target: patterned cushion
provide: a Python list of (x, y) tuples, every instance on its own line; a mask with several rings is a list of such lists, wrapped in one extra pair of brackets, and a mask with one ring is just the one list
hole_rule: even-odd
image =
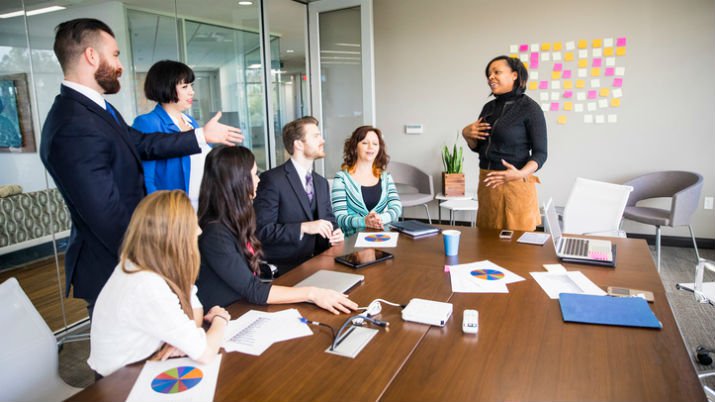
[(70, 229), (71, 223), (69, 212), (60, 194), (57, 189), (49, 189), (40, 191), (20, 194), (0, 199), (0, 248), (45, 236)]

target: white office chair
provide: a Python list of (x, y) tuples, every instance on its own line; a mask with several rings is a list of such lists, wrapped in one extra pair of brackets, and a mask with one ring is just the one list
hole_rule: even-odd
[(0, 351), (0, 399), (14, 402), (37, 401), (47, 402), (54, 401), (63, 401), (81, 390), (67, 385), (58, 375), (58, 349), (55, 337), (24, 292), (15, 278), (10, 278), (0, 285), (0, 322), (2, 338), (2, 347)]
[(563, 213), (563, 233), (620, 237), (626, 237), (624, 232), (620, 230), (623, 213), (633, 187), (581, 178), (577, 178), (572, 189)]

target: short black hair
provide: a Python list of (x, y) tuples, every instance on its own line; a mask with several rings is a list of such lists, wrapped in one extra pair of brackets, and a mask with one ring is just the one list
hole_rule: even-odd
[(115, 35), (109, 26), (100, 20), (88, 18), (81, 18), (60, 23), (55, 29), (56, 33), (53, 49), (63, 71), (66, 72), (68, 67), (72, 60), (79, 56), (87, 47), (96, 46), (100, 33), (105, 32), (113, 37)]
[(517, 73), (517, 77), (516, 84), (514, 89), (521, 93), (525, 92), (528, 79), (528, 71), (525, 66), (520, 59), (503, 55), (494, 58), (488, 63), (485, 69), (485, 76), (489, 79), (489, 68), (492, 63), (499, 60), (505, 60), (511, 69)]
[(145, 79), (144, 86), (144, 92), (147, 99), (155, 101), (159, 103), (167, 103), (178, 102), (178, 96), (176, 90), (176, 86), (182, 83), (194, 83), (195, 77), (193, 70), (185, 64), (180, 62), (169, 60), (163, 60), (154, 64), (149, 70)]
[(294, 152), (294, 142), (297, 140), (301, 140), (305, 138), (304, 127), (309, 124), (319, 125), (319, 121), (315, 117), (309, 116), (305, 116), (287, 123), (283, 128), (282, 133), (282, 137), (285, 149), (292, 156)]

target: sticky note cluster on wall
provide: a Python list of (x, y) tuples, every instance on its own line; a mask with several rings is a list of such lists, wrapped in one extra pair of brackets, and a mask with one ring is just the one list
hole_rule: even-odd
[(552, 113), (557, 124), (567, 124), (570, 114), (582, 114), (584, 123), (590, 124), (617, 123), (617, 116), (615, 112), (621, 105), (625, 73), (625, 60), (627, 44), (626, 37), (608, 37), (588, 40), (582, 39), (575, 41), (515, 44), (510, 46), (510, 56), (520, 59), (526, 66), (529, 72), (528, 90), (531, 97), (539, 102), (544, 113)]

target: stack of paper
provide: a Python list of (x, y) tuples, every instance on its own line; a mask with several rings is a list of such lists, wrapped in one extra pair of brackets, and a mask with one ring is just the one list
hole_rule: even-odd
[(504, 268), (499, 266), (487, 260), (472, 263), (448, 266), (451, 278), (452, 291), (464, 293), (508, 293), (507, 284), (525, 280), (524, 278)]
[(586, 294), (593, 295), (606, 295), (604, 291), (579, 271), (567, 271), (559, 264), (546, 264), (547, 272), (530, 272), (531, 275), (547, 294), (550, 299), (559, 299), (559, 294), (564, 293)]
[(289, 309), (278, 312), (270, 313), (252, 310), (229, 323), (224, 341), (223, 348), (228, 352), (236, 351), (257, 356), (261, 354), (274, 343), (313, 334), (308, 325), (302, 322), (300, 313), (295, 309)]

